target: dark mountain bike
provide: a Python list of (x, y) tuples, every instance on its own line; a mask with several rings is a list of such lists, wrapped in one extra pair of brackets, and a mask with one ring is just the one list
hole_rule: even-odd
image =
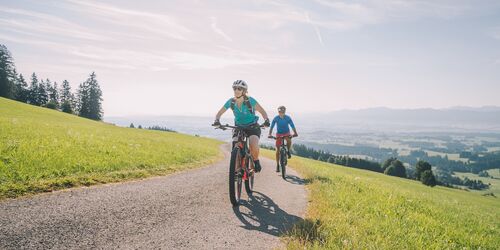
[(277, 136), (279, 137), (272, 136), (268, 137), (277, 140), (281, 140), (281, 142), (280, 147), (276, 149), (279, 153), (278, 156), (279, 162), (279, 166), (281, 170), (282, 178), (285, 179), (286, 179), (286, 169), (288, 157), (288, 149), (285, 138), (291, 138), (294, 136), (290, 135), (286, 135), (288, 136)]
[(250, 153), (248, 136), (245, 132), (244, 129), (252, 127), (265, 127), (257, 124), (249, 126), (232, 126), (227, 124), (218, 126), (215, 128), (225, 130), (229, 128), (234, 129), (234, 135), (237, 140), (233, 141), (233, 145), (229, 169), (229, 194), (231, 203), (235, 206), (239, 205), (241, 196), (242, 184), (244, 181), (246, 191), (248, 195), (252, 194), (254, 183), (254, 175), (255, 175), (253, 159)]

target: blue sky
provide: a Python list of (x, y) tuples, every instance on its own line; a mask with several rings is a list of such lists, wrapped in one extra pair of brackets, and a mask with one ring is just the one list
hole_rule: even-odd
[(212, 115), (232, 95), (231, 84), (234, 79), (246, 79), (250, 85), (250, 92), (267, 110), (272, 111), (279, 105), (286, 105), (292, 113), (305, 113), (384, 106), (395, 108), (407, 108), (500, 105), (500, 1), (334, 1), (322, 0), (300, 1), (257, 0), (241, 1), (84, 1), (77, 0), (57, 1), (0, 1), (0, 41), (10, 49), (14, 57), (18, 71), (26, 75), (36, 72), (41, 78), (49, 78), (60, 83), (66, 78), (75, 88), (92, 71), (96, 72), (104, 92), (105, 116), (148, 114)]

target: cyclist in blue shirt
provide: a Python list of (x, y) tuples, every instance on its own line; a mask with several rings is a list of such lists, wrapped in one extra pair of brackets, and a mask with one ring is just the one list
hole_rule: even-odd
[[(242, 80), (235, 80), (233, 84), (234, 97), (229, 99), (219, 111), (216, 116), (213, 126), (220, 126), (220, 117), (225, 113), (227, 109), (231, 108), (233, 111), (236, 126), (248, 126), (248, 128), (244, 129), (245, 133), (249, 136), (250, 152), (254, 161), (255, 171), (260, 172), (262, 167), (261, 167), (259, 159), (259, 139), (261, 135), (261, 130), (259, 126), (251, 126), (258, 124), (259, 117), (255, 113), (256, 110), (262, 115), (265, 120), (263, 124), (267, 128), (270, 124), (267, 113), (255, 99), (247, 95), (248, 90), (248, 86), (246, 82)], [(235, 139), (233, 134), (233, 140)]]
[[(291, 157), (290, 151), (292, 143), (291, 138), (286, 136), (290, 136), (290, 126), (294, 131), (293, 137), (297, 137), (298, 135), (294, 124), (290, 116), (286, 115), (286, 107), (281, 105), (278, 109), (279, 114), (274, 118), (271, 125), (269, 133), (269, 137), (271, 137), (274, 126), (277, 125), (276, 137), (280, 137), (283, 136), (287, 142), (288, 154), (288, 158), (292, 158)], [(276, 140), (276, 152), (277, 172), (279, 172), (279, 151), (278, 149), (281, 145), (281, 140)]]

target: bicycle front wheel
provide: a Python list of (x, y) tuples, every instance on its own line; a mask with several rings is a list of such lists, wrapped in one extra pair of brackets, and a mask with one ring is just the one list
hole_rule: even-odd
[[(248, 174), (247, 179), (245, 181), (245, 188), (248, 195), (251, 195), (253, 191), (254, 181), (254, 176), (255, 176), (254, 172), (250, 172), (250, 171), (246, 174)], [(247, 161), (247, 168), (245, 169), (250, 169), (249, 166), (249, 161)]]
[(229, 172), (229, 196), (231, 202), (233, 206), (238, 206), (241, 197), (242, 181), (242, 163), (241, 165), (242, 157), (241, 152), (239, 148), (235, 147), (231, 154), (231, 158)]
[(287, 157), (287, 153), (285, 148), (281, 148), (280, 153), (280, 162), (282, 178), (285, 179), (286, 179), (286, 167), (288, 158)]

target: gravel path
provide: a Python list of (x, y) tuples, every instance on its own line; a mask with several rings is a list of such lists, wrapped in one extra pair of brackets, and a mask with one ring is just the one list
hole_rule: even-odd
[(289, 177), (285, 182), (275, 171), (275, 162), (262, 157), (263, 171), (256, 176), (253, 197), (248, 198), (244, 192), (242, 204), (238, 207), (232, 207), (228, 195), (228, 172), (229, 152), (224, 147), (225, 159), (213, 165), (166, 176), (137, 181), (73, 189), (0, 202), (0, 249), (40, 248), (45, 249), (88, 249), (93, 248), (148, 249), (152, 248), (171, 249), (212, 249), (216, 248), (247, 249), (268, 249), (282, 246), (278, 236), (294, 223), (301, 220), (307, 206), (307, 195), (302, 181), (292, 169), (288, 170)]

